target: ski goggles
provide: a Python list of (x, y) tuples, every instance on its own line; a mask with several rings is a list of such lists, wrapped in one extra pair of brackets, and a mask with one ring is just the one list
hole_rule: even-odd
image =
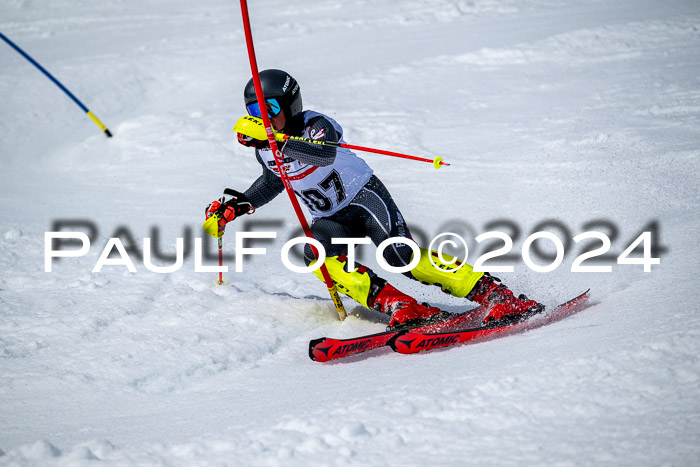
[[(270, 117), (274, 117), (278, 115), (281, 111), (281, 106), (276, 98), (266, 99), (266, 105), (268, 114)], [(246, 107), (248, 114), (255, 117), (261, 117), (261, 113), (260, 108), (258, 102), (254, 102)]]

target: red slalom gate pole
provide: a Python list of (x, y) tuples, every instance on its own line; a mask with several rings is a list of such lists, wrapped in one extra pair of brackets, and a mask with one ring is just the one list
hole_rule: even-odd
[[(309, 226), (305, 218), (282, 163), (279, 151), (267, 110), (266, 105), (260, 105), (261, 115), (267, 136), (280, 176), (293, 207), (305, 234), (309, 238), (314, 238)], [(256, 94), (257, 102), (265, 103), (254, 47), (247, 4), (246, 0), (240, 1), (247, 47)], [(325, 264), (321, 264), (320, 269), (332, 300), (341, 321), (345, 319), (347, 315), (339, 295), (338, 291), (329, 274)], [(311, 244), (314, 257), (319, 258), (318, 250)]]

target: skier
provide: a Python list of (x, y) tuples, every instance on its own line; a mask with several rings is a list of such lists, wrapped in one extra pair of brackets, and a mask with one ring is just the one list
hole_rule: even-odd
[[(288, 140), (279, 148), (283, 154), (283, 163), (294, 190), (306, 205), (313, 217), (311, 228), (314, 238), (324, 246), (327, 256), (325, 262), (329, 274), (339, 290), (364, 306), (391, 316), (390, 327), (421, 322), (441, 312), (438, 308), (417, 301), (394, 287), (366, 266), (360, 266), (351, 271), (346, 270), (347, 246), (330, 243), (332, 238), (369, 237), (376, 246), (389, 237), (412, 238), (404, 219), (389, 192), (365, 161), (348, 149), (309, 144), (301, 141)], [(517, 297), (496, 278), (487, 273), (475, 272), (467, 263), (459, 270), (450, 272), (448, 267), (442, 267), (436, 253), (421, 248), (421, 257), (417, 267), (404, 275), (428, 285), (438, 285), (447, 293), (470, 300), (487, 307), (488, 313), (484, 321), (514, 320), (543, 311), (543, 306), (523, 295)], [(320, 141), (344, 142), (342, 127), (330, 117), (310, 110), (303, 111), (300, 88), (296, 80), (283, 70), (269, 69), (259, 73), (268, 112), (275, 131)], [(227, 188), (228, 193), (235, 193), (232, 199), (212, 202), (206, 210), (207, 219), (217, 212), (219, 232), (208, 232), (214, 236), (221, 236), (227, 223), (266, 204), (284, 190), (269, 143), (238, 133), (238, 140), (242, 145), (254, 148), (257, 160), (262, 166), (262, 174), (243, 194)], [(413, 259), (413, 250), (406, 244), (394, 244), (384, 250), (384, 259), (393, 267), (407, 266)], [(244, 88), (244, 100), (248, 114), (257, 117), (261, 116), (252, 78)], [(303, 250), (307, 266), (316, 260), (308, 243)], [(441, 269), (434, 267), (430, 260), (430, 255)], [(314, 273), (322, 279), (320, 271)]]

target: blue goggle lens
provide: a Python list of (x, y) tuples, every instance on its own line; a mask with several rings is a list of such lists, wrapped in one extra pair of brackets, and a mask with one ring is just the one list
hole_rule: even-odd
[[(274, 117), (278, 115), (281, 111), (281, 107), (276, 99), (272, 98), (273, 99), (267, 99), (266, 102), (268, 114), (270, 117)], [(259, 104), (256, 102), (251, 104), (246, 107), (249, 115), (256, 117), (261, 117), (261, 114)]]

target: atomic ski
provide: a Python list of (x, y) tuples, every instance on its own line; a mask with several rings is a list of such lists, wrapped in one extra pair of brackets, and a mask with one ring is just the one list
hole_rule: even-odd
[(447, 318), (434, 322), (423, 323), (407, 329), (394, 329), (374, 334), (345, 339), (337, 339), (324, 337), (310, 341), (309, 348), (309, 356), (313, 361), (324, 362), (356, 354), (387, 345), (390, 339), (408, 330), (412, 330), (429, 333), (442, 331), (460, 326), (465, 327), (477, 325), (484, 307), (478, 307), (463, 314), (447, 314)]
[(548, 312), (538, 315), (536, 319), (527, 319), (511, 323), (492, 323), (479, 327), (470, 328), (466, 327), (462, 329), (445, 332), (433, 332), (416, 329), (405, 330), (394, 334), (387, 343), (394, 351), (405, 354), (413, 353), (436, 348), (450, 346), (492, 336), (530, 329), (547, 324), (574, 314), (587, 304), (589, 296), (589, 290)]

